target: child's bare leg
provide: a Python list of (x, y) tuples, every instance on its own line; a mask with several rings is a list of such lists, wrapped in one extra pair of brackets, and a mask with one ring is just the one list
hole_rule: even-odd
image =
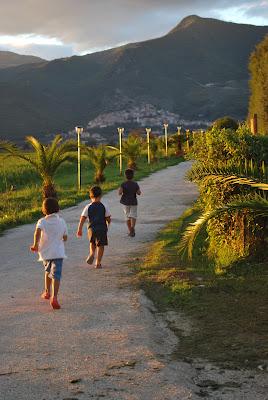
[(50, 303), (53, 309), (59, 309), (61, 308), (58, 302), (57, 297), (60, 285), (60, 280), (54, 279), (52, 279), (52, 296), (50, 300)]
[(136, 221), (136, 219), (135, 218), (131, 218), (130, 220), (131, 228), (134, 229), (135, 229)]
[(96, 249), (96, 245), (94, 243), (90, 243), (90, 248), (89, 246), (90, 254), (89, 252), (90, 256), (94, 256), (95, 254)]
[(52, 279), (52, 296), (53, 298), (57, 298), (58, 293), (60, 285), (60, 281), (55, 279)]
[(45, 292), (49, 294), (50, 294), (50, 291), (52, 279), (49, 277), (49, 273), (47, 272), (45, 272)]
[(50, 291), (52, 279), (49, 276), (49, 272), (45, 271), (44, 279), (44, 283), (45, 289), (41, 296), (44, 299), (49, 300), (50, 298)]
[(95, 243), (90, 242), (89, 251), (89, 256), (87, 257), (86, 261), (90, 266), (93, 263), (95, 255), (96, 247)]
[(131, 219), (127, 219), (127, 226), (130, 233), (131, 231)]
[(97, 267), (101, 266), (101, 263), (104, 252), (104, 246), (98, 246), (97, 249), (97, 254), (96, 267)]

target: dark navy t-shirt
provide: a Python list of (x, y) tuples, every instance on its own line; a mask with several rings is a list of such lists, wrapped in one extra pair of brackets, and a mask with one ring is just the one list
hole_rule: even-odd
[(137, 193), (139, 190), (140, 189), (138, 183), (130, 180), (131, 181), (126, 181), (120, 185), (123, 191), (122, 197), (121, 198), (120, 203), (127, 206), (134, 206), (138, 204), (137, 199)]
[(95, 232), (98, 231), (107, 231), (107, 228), (106, 217), (109, 217), (111, 215), (109, 211), (102, 202), (93, 202), (88, 205), (87, 205), (83, 211), (82, 216), (88, 218), (88, 228)]

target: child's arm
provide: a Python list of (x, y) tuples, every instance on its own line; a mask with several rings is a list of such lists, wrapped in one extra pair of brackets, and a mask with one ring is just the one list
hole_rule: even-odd
[(105, 218), (106, 220), (107, 226), (109, 226), (111, 222), (111, 216), (109, 216)]
[(64, 227), (64, 231), (62, 239), (65, 243), (66, 242), (68, 238), (68, 229), (65, 221), (63, 219)]
[(141, 190), (139, 188), (137, 191), (137, 195), (141, 195)]
[(77, 237), (82, 237), (83, 233), (83, 226), (87, 218), (83, 216), (81, 216), (77, 231)]
[(40, 228), (36, 228), (34, 235), (34, 241), (32, 246), (30, 246), (30, 250), (33, 252), (38, 252), (38, 249), (41, 236), (41, 230)]
[(121, 186), (118, 191), (119, 196), (122, 196), (123, 192), (123, 188)]

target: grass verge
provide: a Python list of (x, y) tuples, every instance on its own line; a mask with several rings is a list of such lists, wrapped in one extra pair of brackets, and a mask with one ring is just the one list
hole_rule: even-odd
[[(0, 169), (5, 168), (4, 173), (0, 170), (5, 178), (5, 187), (9, 188), (12, 184), (16, 186), (16, 191), (5, 191), (0, 194), (0, 233), (9, 228), (19, 225), (32, 222), (41, 216), (41, 183), (37, 175), (21, 161), (7, 160)], [(80, 193), (77, 193), (76, 184), (77, 174), (76, 169), (76, 165), (69, 163), (64, 164), (59, 170), (55, 179), (61, 208), (70, 207), (86, 199), (88, 195), (88, 187), (93, 184), (94, 171), (90, 163), (87, 159), (83, 159), (82, 166), (82, 189)], [(140, 159), (138, 165), (139, 168), (135, 175), (136, 180), (142, 179), (152, 173), (167, 167), (178, 164), (184, 159), (173, 156), (168, 159), (159, 158), (158, 162), (148, 165), (145, 156)], [(107, 166), (105, 171), (106, 181), (101, 185), (104, 193), (114, 189), (118, 187), (124, 178), (118, 174), (118, 165), (114, 162)]]
[[(268, 360), (268, 323), (267, 319), (268, 309), (268, 262), (240, 262), (230, 268), (225, 274), (217, 275), (215, 267), (212, 262), (202, 255), (204, 251), (203, 242), (200, 238), (191, 263), (178, 256), (177, 247), (181, 230), (190, 222), (194, 221), (199, 212), (193, 207), (185, 212), (182, 217), (172, 222), (162, 230), (144, 258), (135, 268), (139, 284), (160, 310), (165, 311), (178, 311), (183, 318), (179, 318), (176, 324), (171, 323), (171, 326), (179, 337), (179, 344), (175, 355), (181, 359), (190, 358), (194, 359), (199, 358), (209, 360), (228, 367), (242, 366), (247, 367), (255, 367)], [(184, 329), (183, 322), (184, 316), (189, 321), (190, 329)]]

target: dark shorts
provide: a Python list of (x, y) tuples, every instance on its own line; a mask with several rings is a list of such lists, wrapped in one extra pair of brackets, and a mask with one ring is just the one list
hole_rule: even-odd
[(63, 258), (59, 259), (46, 260), (43, 262), (44, 266), (46, 272), (49, 273), (49, 277), (52, 279), (56, 279), (56, 280), (60, 281), (62, 273)]
[(93, 231), (93, 230), (89, 228), (88, 231), (88, 236), (90, 243), (94, 244), (99, 247), (102, 246), (107, 246), (108, 244), (107, 231)]

